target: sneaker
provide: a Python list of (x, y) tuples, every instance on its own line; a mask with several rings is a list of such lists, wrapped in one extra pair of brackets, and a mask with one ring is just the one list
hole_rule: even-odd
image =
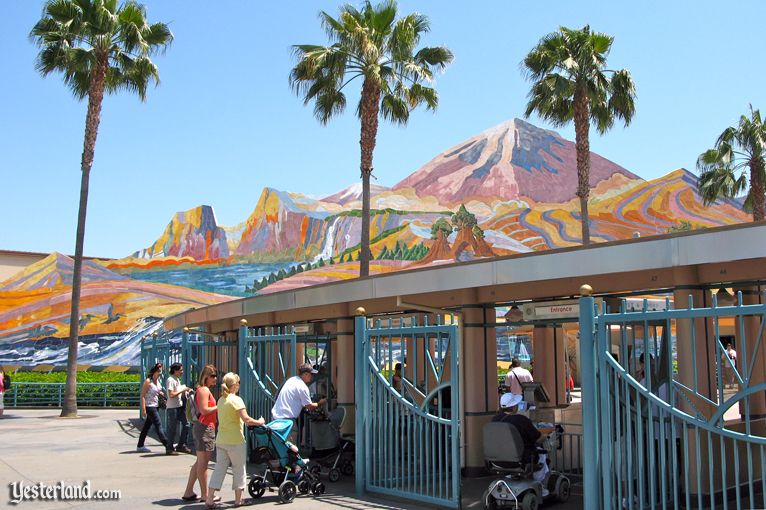
[(175, 455), (173, 456), (179, 455), (179, 453), (172, 449), (167, 449), (166, 451), (166, 455)]
[(188, 446), (184, 445), (180, 445), (175, 448), (176, 452), (190, 454), (192, 453), (190, 448)]
[(151, 453), (151, 451), (148, 447), (144, 446), (143, 446), (135, 448), (137, 449), (135, 450), (140, 453)]

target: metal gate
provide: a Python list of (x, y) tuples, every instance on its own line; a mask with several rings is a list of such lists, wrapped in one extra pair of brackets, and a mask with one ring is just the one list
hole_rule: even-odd
[(279, 391), (286, 380), (296, 374), (296, 335), (292, 328), (267, 328), (248, 328), (242, 325), (240, 332), (239, 352), (240, 360), (241, 395), (251, 416), (256, 418), (263, 416), (267, 422), (271, 420), (271, 410)]
[(216, 390), (223, 381), (223, 375), (228, 372), (238, 372), (238, 343), (233, 340), (221, 340), (216, 336), (205, 333), (183, 332), (183, 345), (184, 384), (191, 387), (195, 387), (201, 372), (206, 365), (210, 364), (214, 366), (219, 374), (216, 384)]
[[(357, 316), (355, 324), (356, 346), (361, 349), (356, 357), (356, 492), (368, 491), (396, 496), (436, 505), (441, 508), (460, 508), (459, 410), (458, 399), (459, 334), (453, 316), (446, 325), (439, 316), (437, 324), (429, 324), (427, 317), (419, 325), (415, 316), (375, 320)], [(396, 363), (401, 363), (401, 375), (395, 373)]]
[[(650, 311), (645, 300), (642, 310), (628, 311), (624, 300), (618, 313), (594, 310), (594, 298), (584, 296), (580, 301), (580, 317), (585, 469), (585, 508), (639, 508), (643, 509), (714, 508), (763, 508), (766, 489), (766, 422), (765, 380), (766, 360), (762, 345), (766, 304), (743, 305), (741, 293), (733, 306), (719, 306), (714, 293), (711, 308), (694, 308), (690, 295), (687, 309), (671, 309), (668, 300), (663, 310)], [(737, 343), (736, 356), (724, 347), (733, 340)], [(725, 338), (721, 332), (724, 326), (734, 334)]]

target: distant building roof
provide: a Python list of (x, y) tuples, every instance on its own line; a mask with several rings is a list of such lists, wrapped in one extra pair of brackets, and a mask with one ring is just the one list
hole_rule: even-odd
[[(33, 256), (46, 257), (51, 253), (37, 252), (24, 251), (12, 250), (6, 250), (0, 249), (0, 256), (5, 255)], [(100, 257), (84, 256), (85, 260), (86, 259), (113, 260), (113, 257)], [(74, 255), (66, 255), (73, 258), (74, 258)]]

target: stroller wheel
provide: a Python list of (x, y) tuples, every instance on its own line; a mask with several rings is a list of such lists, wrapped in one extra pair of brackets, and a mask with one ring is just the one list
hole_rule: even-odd
[(349, 476), (353, 475), (354, 473), (354, 467), (352, 462), (350, 461), (345, 461), (341, 466), (341, 471), (344, 475)]
[(328, 478), (330, 482), (336, 482), (340, 479), (341, 475), (341, 474), (340, 470), (336, 468), (332, 468), (329, 472), (328, 474)]
[(248, 491), (251, 497), (256, 498), (260, 498), (264, 493), (268, 484), (262, 476), (253, 476), (250, 481), (248, 485)]
[(317, 482), (312, 488), (312, 493), (316, 496), (321, 495), (325, 493), (325, 485), (321, 482)]
[(297, 488), (295, 483), (289, 480), (287, 480), (281, 484), (278, 491), (280, 500), (284, 503), (289, 503), (293, 501), (296, 496), (297, 492)]
[(302, 480), (298, 483), (297, 488), (299, 493), (304, 495), (309, 493), (311, 488), (311, 485), (309, 481), (304, 479), (305, 480)]

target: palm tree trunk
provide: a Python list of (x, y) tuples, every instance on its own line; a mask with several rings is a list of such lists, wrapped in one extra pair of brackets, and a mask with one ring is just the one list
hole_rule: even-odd
[(373, 154), (376, 143), (378, 124), (380, 89), (376, 83), (369, 79), (365, 79), (363, 86), (360, 112), (361, 126), (360, 146), (361, 152), (362, 204), (362, 224), (360, 258), (360, 277), (369, 276), (369, 264), (371, 256), (370, 249), (370, 179), (373, 169)]
[(79, 329), (79, 325), (83, 251), (90, 171), (93, 163), (95, 147), (100, 118), (107, 67), (107, 62), (105, 58), (94, 68), (91, 78), (84, 141), (84, 147), (81, 160), (81, 184), (74, 263), (71, 303), (70, 328), (65, 395), (61, 413), (62, 417), (77, 417), (76, 385)]
[(751, 170), (750, 181), (753, 210), (753, 221), (760, 221), (766, 218), (765, 190), (763, 161), (756, 161), (752, 163)]
[(577, 195), (580, 199), (581, 219), (582, 243), (585, 247), (590, 244), (588, 202), (589, 196), (589, 180), (590, 160), (589, 137), (589, 110), (587, 100), (587, 96), (583, 93), (576, 91), (573, 105), (576, 140), (576, 154), (577, 160), (578, 182)]

